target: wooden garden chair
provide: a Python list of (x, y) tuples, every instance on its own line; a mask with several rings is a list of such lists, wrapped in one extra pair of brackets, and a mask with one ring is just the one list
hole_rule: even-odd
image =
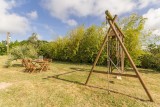
[(41, 66), (40, 71), (40, 72), (43, 71), (47, 71), (49, 68), (49, 62), (45, 60), (46, 61), (42, 61), (44, 62), (39, 64)]
[(23, 59), (22, 61), (22, 65), (27, 69), (25, 71), (31, 72), (29, 73), (35, 72), (35, 70), (41, 69), (39, 68), (34, 64), (30, 61), (32, 60), (27, 59)]
[(33, 64), (31, 60), (28, 60), (29, 68), (30, 66), (30, 71), (28, 72), (32, 72), (31, 73), (36, 71), (34, 70), (39, 70), (41, 68), (39, 67), (34, 64)]
[(47, 69), (51, 69), (49, 68), (51, 61), (52, 63), (52, 59), (44, 59), (42, 60), (47, 61)]
[(30, 72), (30, 66), (28, 62), (28, 59), (22, 59), (22, 64), (25, 68), (25, 73), (26, 71)]

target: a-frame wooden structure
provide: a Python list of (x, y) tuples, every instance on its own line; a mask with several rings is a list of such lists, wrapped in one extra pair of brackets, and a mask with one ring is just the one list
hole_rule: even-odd
[[(94, 68), (96, 65), (101, 54), (104, 47), (108, 40), (109, 35), (114, 32), (115, 35), (117, 40), (118, 40), (119, 44), (120, 45), (122, 49), (129, 61), (132, 67), (135, 72), (136, 75), (134, 76), (138, 78), (143, 87), (151, 102), (153, 102), (153, 99), (144, 82), (140, 75), (140, 74), (136, 66), (127, 50), (124, 44), (123, 43), (123, 39), (120, 37), (125, 37), (123, 33), (119, 27), (115, 22), (115, 21), (117, 17), (117, 15), (116, 15), (113, 17), (110, 13), (109, 11), (104, 12), (106, 13), (106, 19), (108, 22), (110, 26), (105, 37), (103, 42), (98, 53), (93, 65), (87, 79), (85, 84), (87, 85), (87, 84), (94, 69)], [(121, 67), (122, 69), (120, 70), (123, 70), (123, 61)], [(122, 56), (122, 62), (123, 60), (124, 56), (123, 58)], [(110, 60), (109, 58), (108, 60)]]

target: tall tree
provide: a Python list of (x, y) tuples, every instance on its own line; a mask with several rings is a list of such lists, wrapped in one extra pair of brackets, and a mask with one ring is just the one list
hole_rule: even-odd
[[(144, 36), (144, 33), (143, 33), (145, 21), (146, 19), (141, 16), (138, 16), (137, 14), (133, 14), (128, 17), (126, 17), (121, 20), (119, 21), (121, 22), (119, 22), (122, 27), (122, 29), (125, 35), (125, 43), (126, 47), (128, 50), (131, 56), (136, 64), (137, 65), (141, 64), (140, 63), (140, 60), (138, 58), (142, 55), (143, 51), (142, 50), (141, 37)], [(128, 64), (128, 62), (126, 59), (126, 64)]]

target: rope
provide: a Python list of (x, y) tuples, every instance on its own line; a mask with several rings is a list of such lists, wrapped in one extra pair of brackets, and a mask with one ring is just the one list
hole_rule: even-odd
[(118, 71), (120, 74), (121, 72), (118, 67), (117, 67), (109, 56), (108, 57), (109, 59), (114, 66)]
[[(107, 76), (107, 80), (108, 84), (107, 83), (108, 89), (108, 95), (109, 93), (109, 78), (110, 66), (110, 62), (107, 56), (107, 62), (108, 68)], [(106, 41), (107, 45), (107, 55), (108, 57), (110, 55), (109, 46), (110, 46), (109, 43), (109, 36), (107, 39), (107, 43)]]

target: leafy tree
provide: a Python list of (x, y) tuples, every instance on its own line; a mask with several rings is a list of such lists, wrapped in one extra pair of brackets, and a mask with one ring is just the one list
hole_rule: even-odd
[[(139, 16), (136, 14), (132, 14), (131, 16), (124, 18), (120, 21), (121, 26), (123, 26), (123, 28), (122, 29), (125, 35), (125, 45), (128, 51), (136, 64), (136, 65), (140, 65), (140, 61), (139, 58), (142, 54), (143, 52), (141, 47), (142, 47), (141, 41), (141, 37), (145, 35), (142, 34), (144, 34), (143, 32), (145, 21), (146, 19), (141, 16)], [(129, 65), (129, 64), (128, 60), (125, 60), (127, 65)]]
[(32, 33), (32, 35), (28, 38), (28, 42), (32, 44), (36, 44), (38, 40), (38, 35), (36, 33)]
[[(56, 60), (67, 61), (76, 62), (89, 63), (93, 63), (98, 52), (102, 42), (104, 38), (104, 34), (107, 32), (103, 33), (104, 24), (101, 25), (103, 26), (99, 26), (93, 25), (88, 28), (85, 28), (83, 25), (76, 28), (69, 32), (66, 37), (62, 38), (58, 38), (58, 39), (52, 42), (42, 44), (39, 48), (39, 54), (46, 56), (44, 57), (49, 57), (54, 59)], [(145, 20), (144, 18), (135, 14), (132, 14), (131, 16), (124, 18), (121, 20), (119, 22), (121, 26), (123, 25), (122, 29), (125, 35), (125, 44), (130, 54), (134, 61), (135, 61), (136, 65), (140, 65), (141, 64), (140, 61), (141, 61), (139, 57), (143, 54), (143, 50), (141, 49), (142, 45), (142, 37), (146, 35), (143, 31)], [(106, 57), (107, 59), (106, 52), (106, 48), (104, 48), (104, 50), (102, 53), (98, 62), (98, 64), (106, 64)], [(129, 65), (128, 61), (126, 59), (125, 61), (126, 65)], [(31, 39), (30, 39), (28, 40), (33, 40)]]
[(16, 40), (16, 41), (10, 43), (9, 46), (11, 50), (13, 48), (20, 45), (20, 42)]
[(32, 58), (36, 58), (37, 56), (37, 52), (33, 46), (31, 45), (24, 45), (22, 46), (18, 46), (13, 48), (10, 53), (11, 53), (11, 55), (14, 61), (15, 60), (19, 59)]
[(149, 44), (151, 45), (148, 45), (148, 51), (153, 54), (156, 55), (154, 54), (159, 54), (160, 52), (160, 45), (153, 44)]
[(79, 57), (81, 56), (78, 55), (80, 44), (81, 41), (84, 36), (85, 30), (84, 26), (80, 26), (70, 32), (68, 36), (68, 40), (66, 50), (67, 55), (68, 59), (69, 60), (73, 62), (79, 62)]
[(103, 39), (103, 37), (101, 34), (100, 36), (99, 29), (95, 26), (94, 25), (92, 26), (87, 29), (86, 30), (83, 38), (80, 43), (79, 50), (78, 55), (79, 53), (79, 57), (81, 61), (82, 62), (89, 63), (93, 63), (97, 54), (97, 53), (99, 50), (99, 48)]
[(20, 59), (31, 58), (32, 59), (37, 58), (37, 50), (35, 50), (35, 48), (31, 45), (21, 45), (23, 46), (18, 46), (11, 49), (10, 54), (10, 56), (6, 63), (6, 67), (10, 67), (12, 65), (12, 61), (15, 60)]
[(47, 58), (53, 58), (54, 59), (52, 52), (54, 48), (53, 44), (55, 43), (52, 42), (48, 42), (50, 43), (45, 43), (40, 46), (38, 53), (40, 55), (42, 55)]
[(150, 68), (155, 69), (160, 71), (160, 45), (152, 44), (150, 44), (147, 49), (146, 51), (145, 49), (145, 54), (143, 54), (143, 56), (141, 58), (141, 66), (144, 68)]
[(7, 50), (5, 41), (1, 41), (3, 42), (0, 42), (0, 55), (5, 55), (6, 54), (6, 50)]

